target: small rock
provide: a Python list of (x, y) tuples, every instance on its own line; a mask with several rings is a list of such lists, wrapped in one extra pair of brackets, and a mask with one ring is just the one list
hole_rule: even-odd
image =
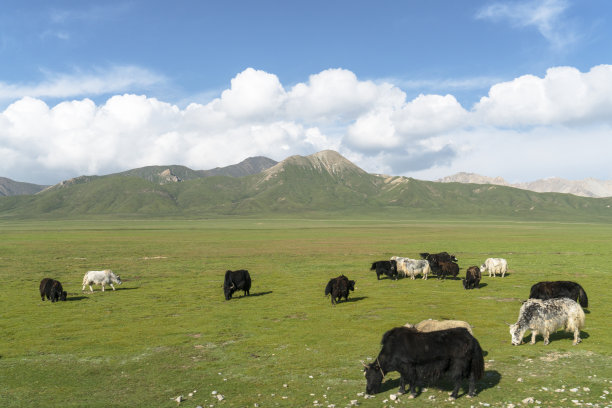
[(218, 394), (217, 393), (216, 398), (220, 401), (224, 400), (224, 396), (222, 394)]
[(578, 388), (573, 388), (569, 390), (569, 391), (574, 393), (578, 391)]
[(191, 392), (187, 395), (190, 397), (193, 397), (193, 392)]
[(519, 377), (518, 379), (517, 377), (517, 382), (523, 382), (523, 379)]
[(183, 396), (181, 395), (176, 397), (173, 400), (180, 404), (180, 402), (184, 401), (185, 400)]
[(254, 408), (258, 408), (260, 405), (258, 403), (254, 403)]
[(534, 398), (533, 397), (529, 397), (522, 400), (523, 405), (524, 404), (532, 404), (534, 402)]
[(397, 400), (398, 396), (395, 394), (390, 394), (389, 398), (393, 401)]
[(313, 379), (313, 376), (311, 375), (309, 375), (308, 378)]
[(434, 400), (435, 398), (435, 396), (433, 395), (431, 395), (427, 398), (430, 400)]
[(360, 397), (365, 395), (363, 394), (365, 393), (362, 392), (355, 394)]
[(509, 404), (505, 407), (508, 408), (515, 408), (515, 405), (513, 404)]
[(583, 387), (583, 391), (588, 392), (590, 392), (590, 388), (586, 387)]
[(358, 403), (358, 400), (352, 400), (351, 399), (350, 404), (354, 406), (360, 405)]
[(288, 384), (283, 384), (284, 389), (285, 388), (288, 388)]
[(214, 390), (210, 393), (213, 395), (217, 395), (218, 392), (215, 390)]

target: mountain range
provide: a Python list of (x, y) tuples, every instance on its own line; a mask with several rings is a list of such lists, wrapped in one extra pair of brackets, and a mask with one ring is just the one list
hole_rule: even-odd
[(444, 183), (418, 180), (406, 177), (377, 175), (366, 172), (336, 152), (327, 150), (308, 156), (292, 156), (278, 163), (264, 158), (250, 158), (232, 168), (233, 176), (222, 169), (215, 169), (215, 174), (192, 170), (182, 166), (152, 166), (104, 176), (83, 176), (62, 182), (33, 195), (0, 197), (0, 219), (17, 218), (69, 218), (93, 216), (100, 217), (158, 217), (175, 218), (242, 216), (338, 216), (390, 218), (402, 218), (487, 219), (514, 219), (612, 222), (612, 198), (594, 198), (555, 193), (538, 193), (507, 186), (491, 184)]
[(566, 193), (584, 197), (612, 197), (612, 181), (604, 181), (591, 178), (576, 181), (553, 177), (530, 182), (516, 183), (509, 183), (501, 177), (494, 178), (471, 173), (460, 172), (460, 173), (437, 180), (439, 182), (452, 182), (482, 184), (489, 184), (507, 186), (538, 192), (551, 192)]

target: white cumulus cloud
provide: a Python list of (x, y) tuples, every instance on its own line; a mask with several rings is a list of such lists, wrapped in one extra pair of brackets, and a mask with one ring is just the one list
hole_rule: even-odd
[(335, 149), (367, 171), (435, 179), (458, 171), (470, 171), (527, 181), (544, 176), (565, 175), (570, 167), (577, 176), (612, 177), (606, 153), (612, 148), (610, 135), (612, 112), (612, 65), (599, 65), (584, 73), (572, 67), (552, 67), (541, 77), (527, 75), (491, 86), (488, 94), (472, 107), (463, 107), (453, 95), (423, 94), (409, 101), (401, 89), (388, 82), (361, 80), (349, 70), (331, 69), (312, 75), (304, 82), (285, 87), (274, 74), (250, 68), (238, 73), (227, 88), (209, 103), (192, 103), (184, 108), (146, 95), (117, 94), (98, 104), (90, 99), (68, 100), (51, 106), (41, 97), (22, 96), (0, 112), (0, 175), (17, 180), (49, 184), (83, 174), (104, 174), (149, 165), (180, 164), (196, 169), (206, 169), (233, 164), (251, 156), (261, 155), (280, 160), (294, 154), (306, 155), (325, 149)]

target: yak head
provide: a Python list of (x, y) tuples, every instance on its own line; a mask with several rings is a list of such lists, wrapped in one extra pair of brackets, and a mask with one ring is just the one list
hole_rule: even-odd
[(521, 344), (522, 340), (525, 330), (521, 330), (518, 325), (519, 324), (511, 324), (513, 325), (509, 325), (509, 329), (511, 337), (511, 341), (512, 345), (516, 345), (517, 346)]
[(65, 291), (63, 291), (60, 296), (60, 300), (62, 301), (66, 301), (67, 297), (67, 292)]
[(349, 290), (354, 291), (355, 289), (355, 281), (353, 280), (349, 280), (348, 287)]
[(379, 364), (377, 361), (376, 361), (367, 365), (364, 364), (364, 373), (366, 380), (366, 394), (373, 395), (379, 393), (380, 389), (384, 376)]
[(464, 289), (468, 289), (468, 287), (469, 285), (467, 280), (466, 279), (462, 279), (462, 281)]
[(226, 301), (231, 299), (233, 294), (236, 290), (236, 287), (234, 283), (232, 282), (229, 283), (224, 285), (224, 291)]

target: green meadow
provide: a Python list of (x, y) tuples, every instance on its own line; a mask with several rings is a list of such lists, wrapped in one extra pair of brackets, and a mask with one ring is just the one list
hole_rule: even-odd
[[(610, 406), (612, 387), (612, 349), (610, 271), (612, 224), (533, 222), (391, 220), (314, 220), (232, 219), (225, 220), (103, 221), (0, 221), (0, 407), (176, 407), (175, 396), (185, 396), (179, 407), (313, 407), (348, 407), (354, 399), (362, 407), (403, 406), (539, 406), (543, 407)], [(378, 355), (382, 334), (393, 327), (429, 318), (467, 320), (485, 352), (486, 374), (478, 383), (478, 395), (471, 400), (462, 393), (454, 403), (447, 401), (451, 386), (444, 381), (429, 387), (414, 400), (402, 395), (396, 403), (388, 399), (399, 388), (398, 373), (388, 374), (381, 393), (370, 399), (364, 399), (365, 384), (361, 361), (370, 362)], [(581, 283), (590, 298), (581, 344), (572, 347), (571, 334), (560, 332), (551, 336), (551, 344), (545, 347), (540, 336), (536, 345), (511, 346), (507, 323), (514, 323), (532, 284), (542, 280), (572, 280)], [(420, 252), (448, 251), (458, 257), (462, 276), (468, 266), (481, 264), (487, 257), (505, 257), (510, 267), (506, 278), (483, 276), (480, 289), (465, 291), (460, 280), (377, 280), (370, 263), (397, 255), (418, 258)], [(81, 281), (86, 270), (112, 269), (124, 282), (114, 291), (81, 291)], [(224, 301), (222, 286), (225, 269), (249, 269), (253, 282), (250, 297), (237, 292), (232, 300)], [(348, 301), (333, 306), (323, 292), (328, 279), (344, 273), (357, 284)], [(57, 278), (68, 292), (68, 302), (41, 301), (37, 286), (43, 277)], [(224, 396), (220, 402), (213, 391)]]

